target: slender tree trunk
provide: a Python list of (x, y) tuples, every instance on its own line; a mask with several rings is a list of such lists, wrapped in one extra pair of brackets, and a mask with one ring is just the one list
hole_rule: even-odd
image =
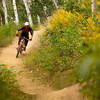
[(31, 3), (32, 5), (32, 0), (27, 0), (28, 6), (30, 10)]
[(93, 15), (96, 13), (96, 0), (91, 0), (91, 7)]
[(58, 9), (57, 0), (52, 0), (56, 8)]
[(40, 17), (41, 16), (37, 15), (38, 23), (39, 24), (41, 24)]
[(29, 22), (32, 27), (33, 24), (31, 15), (27, 2), (27, 0), (23, 0), (26, 10)]
[(8, 24), (8, 17), (6, 4), (6, 0), (2, 0), (2, 3), (4, 8), (5, 20), (5, 24)]
[(32, 3), (32, 0), (29, 0), (30, 3)]
[(13, 0), (13, 4), (15, 16), (15, 23), (18, 24), (19, 22), (18, 14), (16, 4), (16, 0)]
[(46, 10), (47, 12), (47, 7), (45, 5), (43, 8), (46, 18), (48, 17), (47, 13)]
[(0, 25), (2, 25), (2, 17), (0, 13)]
[(45, 7), (42, 1), (43, 0), (39, 0), (43, 6), (44, 13), (47, 20), (48, 15), (47, 17), (47, 8), (45, 4)]

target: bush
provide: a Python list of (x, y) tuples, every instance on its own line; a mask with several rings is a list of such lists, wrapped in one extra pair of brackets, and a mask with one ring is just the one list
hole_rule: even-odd
[(5, 65), (1, 64), (3, 65), (0, 65), (0, 100), (36, 100), (36, 96), (38, 95), (33, 95), (25, 93), (24, 93), (18, 89), (20, 88), (17, 84), (17, 82), (16, 77), (17, 73), (13, 73), (13, 70), (11, 69), (7, 69)]
[[(47, 79), (49, 79), (57, 76), (56, 74), (60, 73), (65, 72), (69, 70), (73, 70), (75, 67), (80, 57), (83, 52), (83, 43), (80, 35), (78, 31), (78, 25), (77, 21), (72, 20), (76, 18), (76, 16), (75, 15), (62, 9), (59, 10), (53, 14), (47, 22), (47, 27), (45, 33), (43, 38), (42, 36), (41, 43), (40, 47), (36, 50), (34, 54), (32, 53), (26, 58), (25, 63), (27, 67), (31, 68), (31, 70), (37, 69), (38, 70), (42, 69), (43, 70), (42, 75), (46, 73), (47, 75), (48, 73)], [(66, 76), (68, 74), (67, 72)], [(62, 74), (58, 74), (60, 75)], [(62, 85), (61, 87), (63, 87)], [(74, 82), (74, 79), (73, 80)]]
[[(76, 79), (75, 75), (76, 71), (75, 71), (82, 55), (86, 54), (87, 50), (89, 52), (92, 50), (89, 48), (93, 48), (94, 44), (96, 44), (96, 42), (100, 42), (100, 36), (98, 33), (100, 32), (99, 25), (99, 24), (94, 22), (100, 19), (99, 15), (95, 16), (98, 18), (92, 18), (90, 17), (86, 18), (82, 15), (80, 13), (74, 12), (75, 13), (68, 12), (63, 9), (60, 9), (54, 13), (49, 19), (46, 23), (46, 28), (45, 33), (41, 40), (41, 44), (39, 48), (34, 52), (36, 53), (32, 53), (27, 57), (25, 62), (26, 66), (27, 66), (33, 70), (35, 69), (38, 73), (39, 70), (41, 74), (45, 76), (44, 77), (46, 76), (46, 79), (50, 80), (51, 79), (54, 83), (54, 85), (61, 85), (61, 87), (66, 86), (67, 86), (68, 82), (71, 83), (69, 84), (75, 83)], [(66, 78), (62, 78), (63, 76), (62, 77), (63, 73), (65, 76), (65, 72), (68, 77)], [(64, 83), (63, 85), (58, 81), (63, 80), (62, 84), (63, 83)], [(71, 79), (70, 81), (66, 81), (69, 77)], [(70, 71), (72, 74), (72, 75), (69, 73)], [(64, 82), (65, 80), (66, 82), (66, 85)], [(59, 79), (56, 77), (59, 76)], [(40, 71), (42, 68), (42, 72)], [(54, 87), (58, 87), (60, 86), (56, 86)], [(40, 76), (41, 78), (41, 75)]]
[(0, 26), (0, 47), (2, 47), (6, 46), (11, 43), (13, 38), (15, 35), (16, 29), (16, 25), (14, 23), (10, 23), (7, 25)]
[(6, 68), (5, 67), (4, 65), (0, 65), (0, 100), (18, 100), (18, 99), (15, 94), (16, 94), (17, 89), (18, 89), (17, 85), (14, 84), (16, 83), (15, 76), (16, 76), (13, 72)]
[(87, 17), (91, 16), (91, 12), (92, 14), (91, 9), (91, 1), (89, 0), (87, 2), (84, 0), (70, 0), (68, 1), (64, 0), (64, 3), (63, 1), (62, 6), (69, 12), (73, 12), (71, 13), (78, 12), (86, 17)]
[(100, 100), (100, 46), (99, 44), (95, 44), (95, 46), (89, 49), (87, 53), (83, 56), (80, 63), (80, 67), (78, 67), (78, 75), (79, 83), (80, 83), (82, 88), (81, 91), (82, 92), (84, 96), (88, 98), (88, 100)]

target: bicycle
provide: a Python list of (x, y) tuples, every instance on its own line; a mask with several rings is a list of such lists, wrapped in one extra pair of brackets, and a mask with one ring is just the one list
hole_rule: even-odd
[(20, 45), (18, 45), (17, 50), (16, 58), (18, 58), (19, 54), (23, 54), (22, 53), (25, 49), (25, 42), (26, 38), (28, 40), (31, 40), (24, 37), (21, 39)]

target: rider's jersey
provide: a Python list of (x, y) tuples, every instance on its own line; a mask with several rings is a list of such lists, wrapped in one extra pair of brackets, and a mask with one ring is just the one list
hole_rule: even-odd
[(22, 27), (17, 30), (22, 32), (20, 33), (24, 35), (29, 35), (29, 31), (31, 34), (32, 35), (33, 35), (33, 31), (31, 27), (27, 28), (23, 27)]

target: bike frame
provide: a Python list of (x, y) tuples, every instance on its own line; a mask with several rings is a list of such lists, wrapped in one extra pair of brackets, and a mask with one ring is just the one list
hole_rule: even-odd
[(21, 40), (20, 44), (17, 49), (17, 53), (16, 58), (18, 58), (19, 54), (20, 54), (24, 51), (25, 45), (25, 40), (30, 40), (24, 37), (21, 39)]

